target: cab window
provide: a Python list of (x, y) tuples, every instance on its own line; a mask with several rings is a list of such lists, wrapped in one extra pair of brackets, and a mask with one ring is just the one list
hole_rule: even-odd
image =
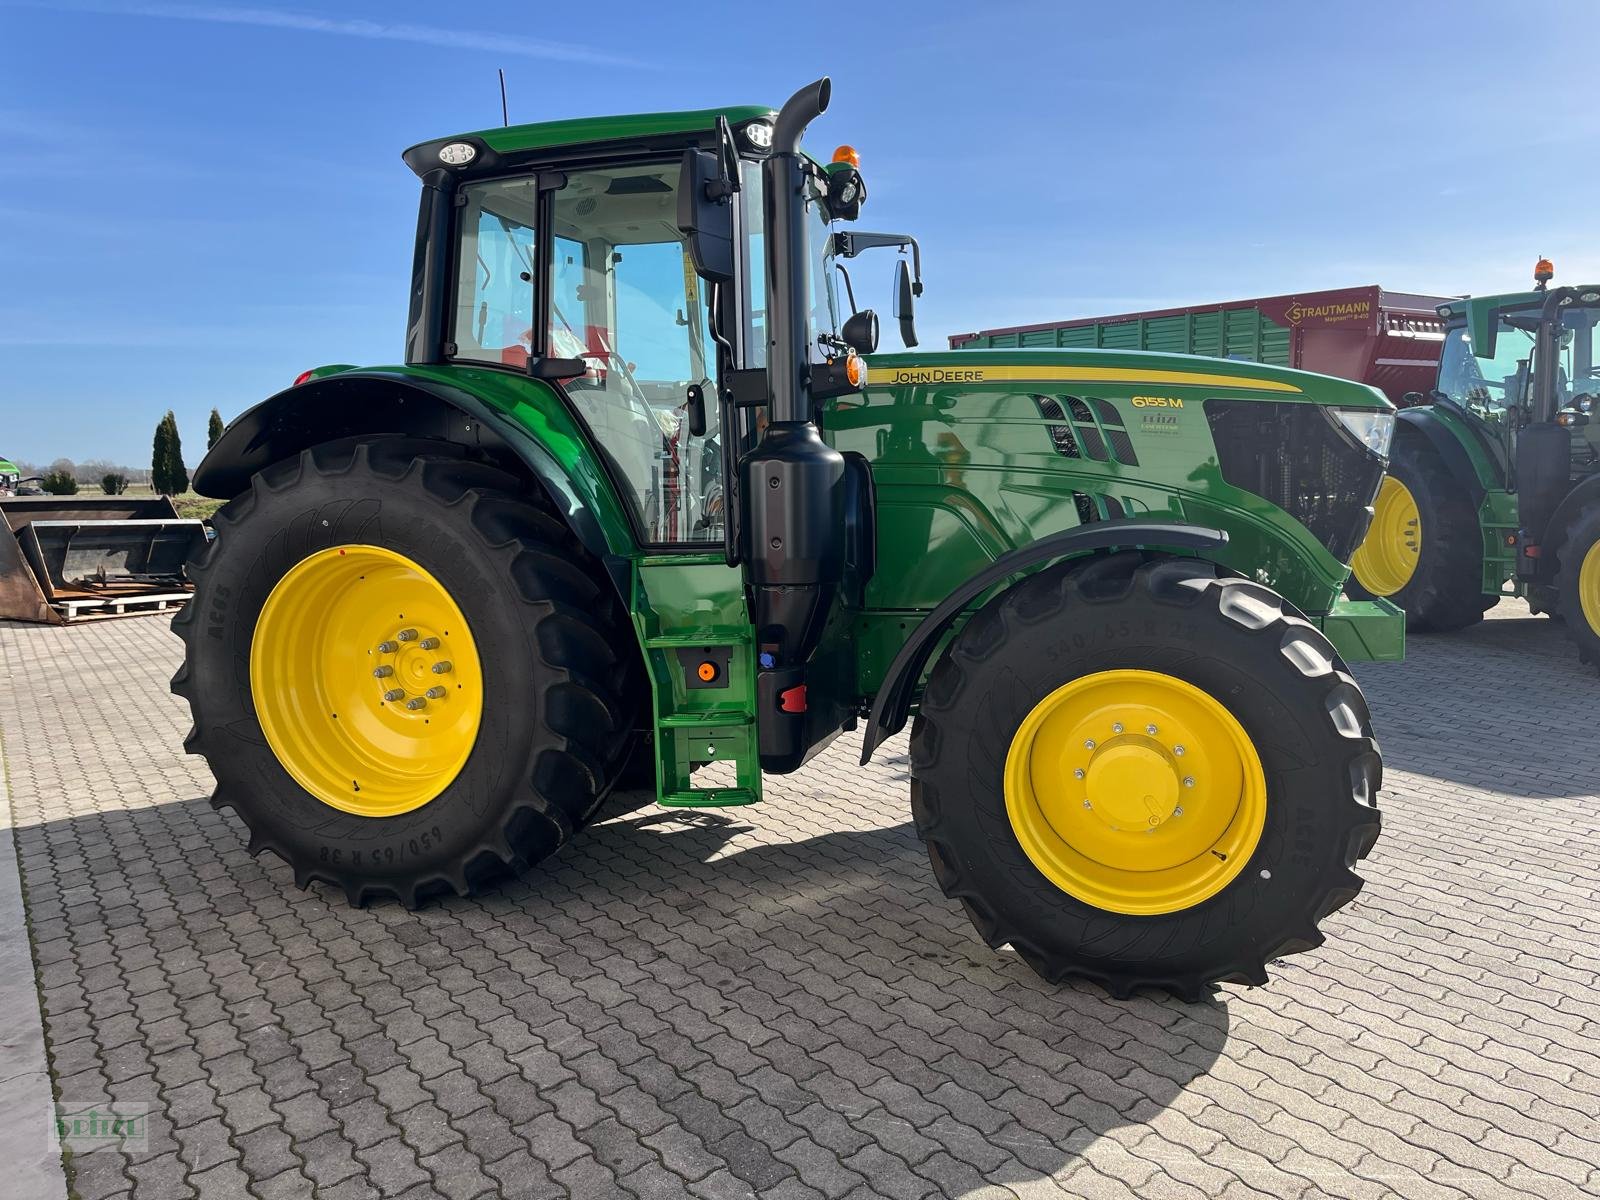
[[(679, 164), (671, 162), (570, 172), (554, 199), (550, 354), (583, 360), (586, 371), (566, 383), (567, 394), (615, 469), (644, 542), (655, 544), (723, 540), (721, 457), (715, 398), (716, 348), (710, 336), (705, 290), (689, 264), (676, 221)], [(708, 429), (704, 437), (689, 435), (687, 397), (694, 385), (704, 388)]]
[(531, 281), (535, 258), (535, 220), (537, 192), (533, 179), (485, 182), (465, 186), (460, 222), (460, 245), (457, 259), (452, 337), (457, 358), (525, 367), (533, 328)]
[(1496, 335), (1495, 354), (1488, 359), (1474, 355), (1471, 340), (1464, 326), (1457, 326), (1447, 331), (1439, 372), (1439, 389), (1461, 406), (1478, 411), (1501, 410), (1519, 401), (1526, 393), (1533, 347), (1532, 334), (1502, 324)]

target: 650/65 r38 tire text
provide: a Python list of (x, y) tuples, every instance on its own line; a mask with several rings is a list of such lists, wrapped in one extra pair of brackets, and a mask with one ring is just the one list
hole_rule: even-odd
[(631, 747), (639, 675), (633, 636), (610, 586), (568, 532), (516, 479), (441, 442), (383, 438), (323, 445), (266, 469), (214, 518), (219, 536), (190, 567), (197, 593), (174, 622), (187, 650), (172, 689), (189, 701), (195, 724), (186, 748), (205, 756), (218, 783), (212, 804), (233, 809), (249, 828), (251, 852), (270, 849), (291, 866), (299, 887), (318, 879), (342, 888), (353, 905), (387, 895), (413, 906), (439, 891), (462, 893), (551, 854), (595, 812)]
[(1361, 882), (1351, 869), (1376, 840), (1381, 762), (1362, 693), (1325, 637), (1270, 590), (1196, 560), (1126, 552), (1049, 567), (1001, 594), (973, 616), (931, 674), (911, 739), (913, 813), (943, 891), (961, 900), (979, 933), (994, 947), (1009, 943), (1042, 977), (1054, 981), (1073, 974), (1098, 981), (1119, 997), (1147, 985), (1196, 999), (1214, 981), (1265, 982), (1268, 960), (1320, 944), (1319, 921), (1357, 895)]

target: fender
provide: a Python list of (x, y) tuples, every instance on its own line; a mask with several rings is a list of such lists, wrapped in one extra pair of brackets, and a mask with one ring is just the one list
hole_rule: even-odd
[[(495, 371), (432, 367), (383, 367), (340, 371), (279, 392), (234, 420), (194, 473), (194, 489), (211, 498), (230, 499), (248, 489), (252, 475), (272, 464), (325, 441), (382, 434), (401, 434), (444, 440), (476, 449), (508, 469), (533, 476), (579, 541), (608, 567), (614, 579), (627, 577), (625, 558), (633, 549), (629, 522), (584, 435), (555, 390), (539, 382)], [(535, 422), (555, 448), (529, 429)], [(588, 465), (575, 452), (581, 444)]]
[(1228, 544), (1228, 534), (1223, 530), (1183, 524), (1152, 522), (1137, 517), (1102, 521), (1055, 533), (1002, 555), (957, 588), (919, 623), (891, 662), (876, 697), (863, 740), (861, 764), (866, 765), (876, 747), (905, 726), (912, 696), (934, 649), (957, 617), (980, 595), (995, 584), (1026, 569), (1059, 558), (1095, 550), (1144, 546), (1177, 547), (1212, 551)]
[[(1475, 507), (1481, 505), (1490, 487), (1504, 488), (1505, 483), (1493, 458), (1485, 454), (1491, 474), (1489, 480), (1483, 478), (1468, 451), (1452, 427), (1440, 420), (1432, 411), (1431, 405), (1399, 410), (1396, 415), (1399, 428), (1412, 430), (1424, 438), (1439, 456), (1450, 475), (1466, 489)], [(1476, 434), (1469, 427), (1464, 435), (1472, 438)]]
[(1600, 504), (1600, 475), (1591, 475), (1575, 486), (1560, 502), (1544, 530), (1535, 532), (1542, 548), (1558, 552), (1568, 526), (1581, 509), (1591, 504)]

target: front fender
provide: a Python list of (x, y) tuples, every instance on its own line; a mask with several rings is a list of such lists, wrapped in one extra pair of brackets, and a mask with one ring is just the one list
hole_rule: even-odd
[(1466, 419), (1447, 409), (1433, 405), (1398, 410), (1396, 417), (1399, 427), (1421, 437), (1439, 456), (1449, 473), (1470, 495), (1475, 506), (1481, 504), (1488, 491), (1505, 489), (1505, 478), (1499, 464)]
[(893, 659), (878, 690), (864, 736), (861, 763), (865, 765), (878, 745), (905, 726), (913, 692), (924, 673), (931, 654), (957, 617), (981, 594), (1008, 577), (1056, 559), (1095, 550), (1144, 546), (1212, 550), (1226, 546), (1229, 534), (1221, 530), (1181, 524), (1149, 521), (1135, 518), (1100, 521), (1055, 533), (1002, 555), (958, 587), (920, 622)]
[(193, 487), (203, 495), (228, 500), (248, 489), (252, 476), (266, 467), (321, 443), (347, 438), (394, 434), (443, 440), (474, 448), (505, 467), (535, 478), (573, 532), (591, 553), (613, 565), (634, 550), (631, 526), (597, 452), (555, 388), (541, 381), (501, 371), (463, 367), (381, 367), (342, 371), (316, 378), (270, 397), (233, 421), (196, 470)]
[(1568, 526), (1576, 517), (1579, 511), (1590, 504), (1600, 504), (1600, 475), (1591, 475), (1576, 485), (1560, 502), (1544, 530), (1532, 531), (1544, 548), (1558, 553)]

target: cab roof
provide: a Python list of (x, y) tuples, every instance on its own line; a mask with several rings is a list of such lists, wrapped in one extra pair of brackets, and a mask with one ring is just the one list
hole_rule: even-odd
[(719, 115), (735, 126), (752, 119), (773, 117), (774, 110), (766, 106), (747, 105), (683, 111), (579, 118), (494, 128), (458, 135), (458, 139), (444, 138), (430, 139), (418, 146), (428, 146), (458, 140), (477, 140), (499, 154), (511, 154), (579, 144), (636, 138), (650, 138), (715, 129)]

